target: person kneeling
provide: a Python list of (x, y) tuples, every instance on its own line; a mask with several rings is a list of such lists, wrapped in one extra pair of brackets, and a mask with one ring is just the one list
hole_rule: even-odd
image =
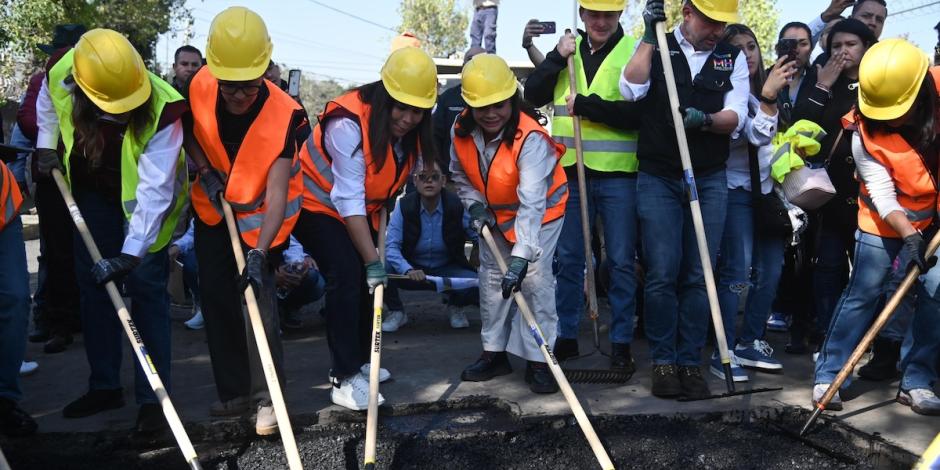
[[(484, 54), (476, 57), (464, 67), (462, 77), (463, 94), (469, 108), (459, 116), (452, 131), (451, 171), (460, 198), (470, 213), (472, 225), (479, 231), (488, 226), (501, 235), (495, 238), (501, 249), (494, 254), (485, 243), (480, 248), (480, 283), (483, 353), (478, 361), (464, 370), (460, 379), (467, 381), (484, 381), (512, 372), (506, 351), (527, 359), (526, 380), (534, 393), (555, 393), (558, 387), (545, 362), (538, 343), (510, 299), (513, 292), (522, 291), (548, 344), (555, 343), (557, 318), (552, 261), (562, 226), (567, 198), (567, 180), (559, 161), (566, 147), (555, 143), (537, 121), (538, 114), (521, 97), (513, 74), (504, 60), (494, 55)], [(502, 274), (496, 258), (511, 250), (508, 272)]]
[[(431, 167), (422, 169), (414, 174), (414, 183), (417, 190), (402, 197), (391, 215), (386, 244), (387, 263), (392, 272), (408, 275), (408, 280), (391, 282), (385, 298), (389, 311), (383, 322), (382, 330), (386, 332), (396, 331), (408, 321), (397, 288), (422, 290), (434, 288), (427, 279), (428, 275), (449, 278), (477, 278), (476, 270), (469, 263), (464, 253), (465, 240), (477, 241), (477, 234), (470, 226), (469, 213), (465, 211), (457, 196), (443, 188), (444, 177), (436, 162)], [(446, 298), (451, 328), (468, 328), (467, 308), (479, 303), (479, 292), (476, 287), (447, 292)]]

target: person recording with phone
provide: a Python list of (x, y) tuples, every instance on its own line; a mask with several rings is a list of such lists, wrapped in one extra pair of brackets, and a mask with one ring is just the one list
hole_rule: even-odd
[[(794, 121), (791, 116), (794, 104), (806, 97), (815, 79), (815, 70), (810, 65), (810, 56), (813, 45), (811, 39), (811, 30), (806, 24), (798, 22), (792, 22), (783, 26), (780, 31), (775, 49), (778, 58), (788, 57), (788, 61), (795, 61), (797, 73), (790, 79), (780, 92), (778, 96), (778, 107), (780, 112), (778, 123), (781, 132), (786, 130)], [(767, 69), (766, 74), (770, 74), (770, 69)], [(809, 83), (809, 88), (803, 85)]]

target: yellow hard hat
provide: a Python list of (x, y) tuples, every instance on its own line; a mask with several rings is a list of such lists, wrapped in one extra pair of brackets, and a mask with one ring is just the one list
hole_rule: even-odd
[(623, 11), (626, 7), (626, 0), (578, 0), (579, 5), (586, 10), (601, 11)]
[(503, 58), (493, 54), (478, 54), (463, 67), (461, 81), (462, 97), (470, 107), (479, 108), (501, 102), (513, 96), (517, 91), (517, 84), (515, 76)]
[(863, 57), (859, 67), (859, 111), (868, 118), (879, 120), (892, 120), (900, 117), (909, 111), (916, 99), (930, 63), (929, 57), (917, 47), (905, 40), (896, 38), (881, 41), (870, 48)]
[(433, 107), (436, 101), (438, 84), (436, 67), (431, 57), (424, 51), (415, 47), (408, 46), (394, 51), (387, 59), (381, 71), (382, 82), (390, 96), (399, 102), (422, 109), (429, 109)]
[(728, 23), (739, 22), (738, 7), (738, 0), (691, 0), (692, 4), (705, 15), (714, 21)]
[(80, 88), (96, 106), (106, 113), (119, 114), (133, 110), (147, 101), (151, 93), (151, 84), (147, 70), (140, 55), (127, 39), (118, 32), (107, 29), (94, 29), (82, 35), (75, 47), (73, 59), (73, 77)]
[(211, 23), (206, 52), (207, 65), (213, 76), (219, 80), (234, 81), (247, 81), (254, 80), (262, 76), (269, 65), (273, 47), (266, 25), (258, 14), (244, 7), (230, 7), (217, 15)]

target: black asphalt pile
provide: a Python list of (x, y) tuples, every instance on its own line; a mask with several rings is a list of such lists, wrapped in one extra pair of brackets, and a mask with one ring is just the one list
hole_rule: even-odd
[[(797, 434), (808, 413), (797, 409), (768, 409), (746, 412), (677, 416), (629, 416), (594, 418), (595, 427), (618, 468), (785, 469), (910, 468), (916, 457), (879, 439), (832, 422), (822, 423), (802, 441)], [(379, 423), (378, 468), (407, 469), (552, 469), (565, 470), (597, 468), (593, 455), (573, 417), (515, 418), (506, 405), (469, 401), (459, 403), (435, 404), (386, 410)], [(171, 440), (150, 441), (134, 437), (125, 432), (73, 434), (42, 434), (26, 440), (0, 441), (13, 469), (94, 469), (129, 468), (162, 470), (187, 468)], [(249, 420), (202, 426), (189, 426), (204, 468), (253, 470), (287, 468), (280, 440), (250, 437)], [(364, 435), (364, 415), (340, 412), (321, 417), (298, 418), (294, 427), (300, 431), (297, 439), (305, 469), (348, 469), (361, 467)]]

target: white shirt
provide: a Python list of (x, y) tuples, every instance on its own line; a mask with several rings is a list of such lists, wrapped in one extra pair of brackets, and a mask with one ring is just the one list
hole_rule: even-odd
[(895, 211), (906, 212), (897, 199), (896, 189), (893, 178), (887, 169), (865, 149), (859, 134), (855, 131), (852, 138), (852, 148), (853, 156), (859, 176), (868, 191), (872, 201), (880, 217), (885, 221), (889, 214)]
[(761, 110), (759, 101), (753, 95), (749, 95), (749, 107), (751, 111), (746, 119), (744, 130), (738, 137), (731, 139), (726, 171), (727, 177), (727, 185), (729, 189), (742, 188), (751, 192), (749, 143), (757, 147), (759, 178), (762, 194), (767, 194), (773, 189), (773, 182), (770, 177), (772, 165), (774, 161), (774, 149), (771, 142), (777, 130), (777, 121), (779, 113), (772, 116), (768, 115)]
[[(738, 125), (731, 134), (734, 138), (743, 129), (748, 113), (748, 98), (750, 94), (749, 75), (746, 60), (742, 51), (736, 58), (731, 78), (733, 89), (725, 94), (723, 111), (728, 110), (734, 111), (738, 116)], [(689, 65), (690, 71), (693, 78), (700, 73), (712, 51), (696, 51), (693, 45), (686, 40), (678, 26), (674, 31), (674, 35)], [(647, 95), (651, 84), (649, 78), (644, 84), (634, 84), (629, 82), (621, 70), (620, 83), (620, 91), (625, 100), (633, 102), (638, 101)]]
[[(136, 191), (137, 204), (128, 223), (122, 253), (140, 257), (145, 256), (153, 243), (155, 242), (166, 217), (172, 209), (176, 198), (177, 184), (176, 174), (178, 159), (183, 141), (183, 129), (181, 121), (177, 120), (155, 133), (145, 147), (138, 160), (138, 183)], [(38, 129), (37, 148), (57, 149), (60, 130), (58, 117), (53, 106), (46, 78), (44, 79), (36, 104)], [(76, 85), (59, 85), (69, 90)]]
[[(334, 182), (330, 197), (340, 216), (344, 218), (354, 216), (366, 216), (366, 199), (365, 183), (366, 169), (365, 158), (361, 147), (362, 143), (362, 133), (361, 128), (355, 120), (343, 117), (327, 119), (323, 133), (324, 147), (332, 159), (332, 169)], [(390, 158), (399, 159), (402, 152), (400, 142), (394, 142), (393, 147), (394, 156), (388, 155), (386, 165), (394, 165)]]
[[(517, 212), (514, 228), (517, 241), (512, 249), (511, 255), (526, 259), (531, 262), (538, 260), (543, 253), (538, 240), (546, 207), (546, 195), (551, 184), (557, 162), (555, 157), (553, 143), (541, 134), (533, 133), (528, 136), (524, 142), (517, 163), (519, 175), (519, 185), (516, 191), (521, 204)], [(451, 178), (455, 184), (458, 195), (466, 208), (477, 202), (488, 205), (486, 197), (474, 188), (461, 165), (452, 144), (450, 162)], [(482, 133), (478, 127), (471, 133), (477, 149), (481, 175), (487, 175), (489, 167), (503, 140), (498, 138), (485, 142)], [(452, 127), (450, 138), (454, 139), (454, 132)]]
[(474, 0), (473, 2), (474, 8), (490, 7), (494, 6), (498, 7), (499, 3), (499, 0)]
[(821, 16), (817, 16), (807, 24), (811, 31), (811, 39), (814, 46), (810, 58), (810, 63), (814, 62), (818, 56), (824, 52), (824, 45), (819, 42), (822, 31), (824, 30), (827, 23), (822, 20)]

